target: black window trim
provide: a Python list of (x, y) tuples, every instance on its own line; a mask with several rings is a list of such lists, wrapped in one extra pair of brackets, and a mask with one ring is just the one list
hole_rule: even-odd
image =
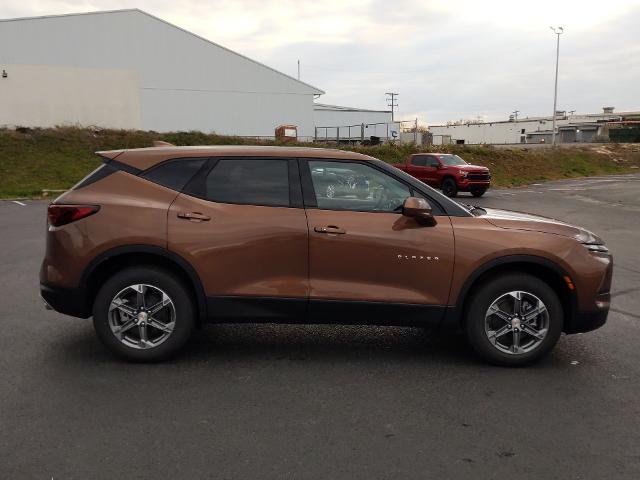
[(141, 173), (143, 171), (137, 168), (110, 158), (105, 156), (99, 155), (100, 159), (103, 163), (72, 187), (72, 190), (77, 190), (83, 188), (107, 177), (119, 171), (125, 172), (138, 177)]
[[(180, 193), (183, 193), (187, 186), (191, 184), (196, 177), (201, 174), (206, 167), (210, 159), (210, 156), (188, 156), (184, 157), (176, 157), (164, 160), (150, 167), (143, 171), (139, 171), (138, 176), (141, 178), (150, 182)], [(184, 184), (179, 190), (147, 178), (147, 175), (164, 166), (171, 163), (183, 161), (188, 161), (191, 160), (202, 160), (203, 164), (196, 171)]]
[[(256, 206), (275, 208), (304, 208), (304, 204), (302, 198), (302, 189), (300, 183), (300, 176), (298, 170), (298, 166), (295, 158), (278, 155), (271, 155), (267, 156), (221, 156), (209, 157), (208, 161), (203, 166), (185, 186), (180, 193), (187, 195), (209, 202), (220, 204)], [(265, 159), (282, 160), (287, 161), (289, 188), (289, 206), (250, 203), (240, 202), (221, 202), (210, 199), (206, 195), (206, 178), (221, 160), (263, 160)]]
[(417, 191), (430, 202), (436, 216), (444, 215), (446, 216), (450, 215), (445, 208), (429, 194), (395, 175), (390, 171), (380, 167), (376, 162), (383, 162), (380, 160), (376, 161), (355, 159), (342, 159), (319, 157), (306, 157), (299, 158), (305, 208), (318, 209), (332, 211), (346, 211), (366, 213), (389, 213), (401, 215), (401, 212), (362, 210), (335, 208), (319, 208), (317, 204), (317, 200), (311, 176), (311, 172), (308, 163), (310, 161), (323, 161), (341, 163), (357, 163), (372, 167), (376, 170), (391, 177), (408, 188), (411, 196)]

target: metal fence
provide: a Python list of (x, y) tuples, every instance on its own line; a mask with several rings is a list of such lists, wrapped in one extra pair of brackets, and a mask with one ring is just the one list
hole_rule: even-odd
[(328, 143), (358, 144), (385, 142), (397, 142), (406, 143), (406, 130), (411, 128), (413, 135), (411, 142), (417, 144), (419, 135), (417, 131), (417, 118), (416, 120), (406, 121), (383, 122), (336, 126), (319, 126), (315, 127), (314, 141)]

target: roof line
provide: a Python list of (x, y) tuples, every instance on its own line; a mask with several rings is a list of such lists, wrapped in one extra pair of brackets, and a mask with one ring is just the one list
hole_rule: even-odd
[(105, 10), (101, 11), (81, 12), (76, 13), (56, 14), (38, 16), (22, 17), (17, 17), (5, 19), (0, 19), (0, 22), (7, 22), (27, 20), (36, 20), (53, 18), (85, 15), (106, 14), (129, 12), (133, 12), (136, 11), (144, 13), (140, 9), (136, 8), (128, 8), (130, 9), (125, 9)]
[(87, 15), (106, 14), (130, 12), (138, 12), (199, 39), (258, 65), (268, 69), (278, 74), (312, 89), (321, 94), (325, 94), (326, 92), (312, 85), (295, 78), (274, 68), (232, 50), (201, 36), (147, 12), (138, 8), (131, 8), (129, 9), (123, 9), (62, 14), (41, 16), (23, 17), (8, 19), (0, 19), (0, 22), (5, 22), (27, 20), (35, 20), (53, 18)]
[(391, 113), (391, 110), (380, 110), (360, 108), (354, 107), (350, 107), (331, 104), (314, 103), (314, 107), (323, 107), (334, 108), (338, 109), (342, 111), (349, 111), (368, 112), (387, 113)]

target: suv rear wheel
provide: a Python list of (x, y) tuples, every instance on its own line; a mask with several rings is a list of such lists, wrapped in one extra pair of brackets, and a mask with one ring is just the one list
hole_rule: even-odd
[(195, 310), (190, 293), (176, 277), (167, 271), (151, 267), (136, 267), (126, 269), (116, 274), (106, 281), (96, 296), (93, 312), (94, 326), (98, 336), (109, 349), (122, 357), (135, 361), (157, 361), (165, 359), (176, 353), (189, 339), (195, 324)]
[(561, 334), (563, 323), (563, 310), (560, 300), (548, 285), (536, 277), (524, 274), (509, 274), (493, 279), (482, 286), (472, 299), (466, 314), (466, 332), (469, 343), (478, 355), (490, 363), (506, 366), (517, 366), (529, 364), (538, 360), (549, 352), (556, 344)]

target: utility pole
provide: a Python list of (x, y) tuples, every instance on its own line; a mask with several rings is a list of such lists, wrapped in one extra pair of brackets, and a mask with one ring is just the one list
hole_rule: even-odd
[(391, 107), (392, 118), (392, 122), (394, 122), (395, 121), (394, 116), (394, 108), (398, 107), (397, 101), (396, 99), (398, 95), (398, 93), (390, 92), (386, 92), (387, 98), (387, 105)]
[(553, 113), (553, 117), (552, 145), (556, 146), (556, 122), (557, 100), (558, 72), (559, 62), (559, 48), (560, 36), (563, 32), (563, 27), (549, 27), (554, 33), (557, 37), (556, 62), (555, 75), (554, 98)]
[(297, 79), (300, 80), (300, 61), (298, 58), (297, 63)]
[(515, 122), (519, 121), (518, 120), (518, 113), (520, 113), (520, 111), (518, 110), (516, 110), (511, 113), (513, 113)]

